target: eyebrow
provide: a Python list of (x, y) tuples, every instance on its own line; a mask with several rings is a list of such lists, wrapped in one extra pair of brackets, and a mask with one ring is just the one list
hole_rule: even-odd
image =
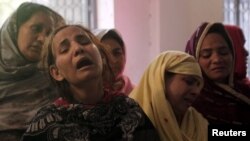
[(113, 48), (113, 50), (117, 51), (121, 51), (119, 50), (123, 51), (122, 48), (118, 47), (114, 47), (116, 48)]
[(90, 39), (89, 35), (88, 37), (87, 34), (81, 33), (77, 34), (74, 38), (75, 39), (81, 38), (82, 37)]
[(203, 51), (210, 51), (214, 49), (210, 48), (204, 48), (206, 49), (201, 49), (200, 52)]
[(218, 46), (218, 48), (213, 49), (215, 48), (204, 48), (200, 50), (215, 50), (223, 48), (231, 48), (225, 45), (221, 44)]
[(200, 79), (196, 76), (191, 75), (193, 76), (188, 76), (188, 78), (193, 80), (195, 82), (199, 84), (197, 85), (201, 85)]

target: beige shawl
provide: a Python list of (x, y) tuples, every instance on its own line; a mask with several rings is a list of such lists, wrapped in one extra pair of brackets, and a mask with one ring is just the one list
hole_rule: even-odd
[[(30, 7), (37, 6), (38, 4), (27, 2), (25, 2), (7, 19), (3, 25), (0, 30), (0, 131), (6, 130), (17, 129), (25, 129), (27, 124), (39, 109), (43, 106), (51, 103), (58, 95), (54, 86), (51, 85), (49, 80), (37, 67), (37, 63), (32, 63), (26, 60), (20, 52), (17, 45), (17, 18), (23, 7)], [(61, 16), (51, 10), (53, 19), (55, 25), (54, 29), (55, 28), (65, 23)]]
[(178, 125), (175, 115), (171, 106), (165, 96), (165, 86), (164, 77), (165, 71), (168, 71), (180, 74), (194, 75), (199, 77), (203, 87), (202, 75), (200, 68), (198, 64), (193, 57), (183, 52), (175, 51), (167, 51), (160, 54), (149, 66), (144, 73), (140, 82), (130, 95), (130, 97), (136, 100), (143, 109), (146, 114), (150, 119), (153, 124), (156, 128), (159, 134), (162, 141), (207, 141), (207, 129), (208, 123), (206, 119), (192, 107), (189, 108), (186, 113), (182, 122), (181, 126)]

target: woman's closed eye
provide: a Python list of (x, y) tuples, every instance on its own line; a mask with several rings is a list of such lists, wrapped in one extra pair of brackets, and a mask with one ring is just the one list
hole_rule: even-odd
[(200, 53), (200, 57), (205, 58), (209, 58), (211, 56), (212, 52), (212, 50), (202, 50)]
[(86, 45), (91, 43), (91, 41), (88, 36), (84, 35), (77, 35), (75, 38), (76, 42), (82, 45)]
[(70, 44), (71, 43), (67, 40), (65, 40), (61, 42), (60, 45), (59, 49), (59, 53), (65, 53), (69, 50)]
[(31, 26), (31, 29), (34, 34), (40, 33), (44, 31), (42, 30), (48, 30), (46, 32), (46, 36), (49, 36), (52, 31), (52, 29), (45, 29), (45, 27), (41, 24), (35, 24)]
[(188, 77), (184, 77), (183, 79), (186, 84), (190, 86), (197, 85), (199, 85), (199, 82), (195, 77), (191, 76), (186, 76)]
[(221, 55), (226, 55), (230, 54), (230, 49), (227, 47), (222, 47), (218, 49), (218, 53)]
[[(75, 37), (75, 42), (76, 42), (81, 45), (86, 45), (92, 43), (91, 41), (87, 36), (83, 35), (79, 35)], [(59, 53), (63, 54), (61, 53), (65, 53), (69, 50), (70, 46), (70, 41), (67, 39), (63, 40), (60, 44), (59, 51)]]
[(120, 48), (116, 48), (112, 50), (112, 54), (115, 56), (119, 56), (123, 54), (123, 50)]

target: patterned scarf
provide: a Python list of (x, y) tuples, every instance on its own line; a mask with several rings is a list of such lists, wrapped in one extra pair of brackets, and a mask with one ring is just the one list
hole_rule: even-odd
[(60, 98), (54, 104), (41, 109), (32, 121), (29, 127), (23, 137), (23, 141), (30, 137), (33, 139), (38, 139), (40, 138), (49, 141), (58, 141), (56, 140), (64, 141), (68, 140), (73, 141), (79, 140), (83, 141), (100, 140), (120, 140), (129, 141), (133, 140), (133, 135), (135, 131), (138, 127), (142, 126), (145, 121), (145, 117), (143, 111), (135, 101), (123, 95), (114, 95), (106, 94), (102, 101), (94, 105), (84, 105), (80, 103), (72, 104), (65, 100)]

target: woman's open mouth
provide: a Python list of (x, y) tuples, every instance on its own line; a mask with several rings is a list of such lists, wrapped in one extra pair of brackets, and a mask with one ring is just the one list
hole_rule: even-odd
[(85, 57), (81, 59), (77, 62), (76, 66), (77, 70), (85, 68), (91, 65), (93, 65), (93, 62), (89, 59)]

